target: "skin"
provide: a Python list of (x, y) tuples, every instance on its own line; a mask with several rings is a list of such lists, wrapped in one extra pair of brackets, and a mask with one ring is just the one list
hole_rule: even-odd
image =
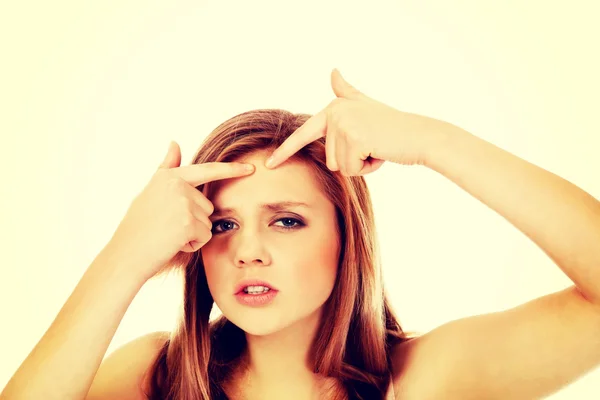
[[(256, 167), (255, 172), (248, 176), (226, 180), (218, 184), (211, 199), (215, 208), (211, 216), (213, 237), (201, 250), (209, 288), (217, 306), (228, 319), (246, 332), (249, 353), (249, 369), (244, 384), (247, 390), (250, 380), (252, 391), (261, 393), (262, 398), (289, 393), (291, 387), (308, 394), (316, 380), (307, 364), (307, 353), (317, 328), (323, 305), (331, 294), (336, 278), (340, 247), (334, 206), (323, 194), (310, 168), (302, 162), (290, 160), (273, 171), (263, 166), (270, 152), (263, 151), (253, 153), (237, 161), (252, 163)], [(251, 307), (239, 304), (233, 295), (235, 285), (244, 278), (264, 279), (280, 290), (272, 304), (261, 307)], [(279, 201), (295, 201), (307, 203), (309, 207), (296, 206), (277, 211), (262, 209), (259, 205)], [(218, 213), (223, 208), (234, 209), (229, 213)], [(302, 222), (304, 226), (287, 218), (293, 218)], [(285, 226), (295, 228), (286, 231)]]

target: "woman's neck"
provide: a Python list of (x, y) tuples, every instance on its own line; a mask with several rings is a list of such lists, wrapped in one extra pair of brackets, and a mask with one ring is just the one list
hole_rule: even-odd
[(263, 336), (257, 336), (246, 334), (249, 365), (249, 371), (256, 381), (266, 383), (287, 381), (291, 378), (296, 378), (312, 374), (312, 367), (309, 361), (309, 352), (318, 328), (320, 313), (319, 309), (312, 314), (277, 332)]
[(240, 365), (240, 370), (236, 375), (236, 382), (235, 386), (245, 393), (252, 393), (261, 394), (263, 398), (283, 394), (285, 398), (289, 398), (291, 392), (305, 393), (300, 398), (307, 398), (310, 392), (316, 390), (318, 378), (312, 371), (312, 366), (309, 359), (310, 349), (318, 328), (321, 310), (317, 311), (303, 320), (297, 321), (292, 325), (273, 334), (262, 336), (257, 336), (246, 334), (247, 344), (247, 351), (244, 362)]

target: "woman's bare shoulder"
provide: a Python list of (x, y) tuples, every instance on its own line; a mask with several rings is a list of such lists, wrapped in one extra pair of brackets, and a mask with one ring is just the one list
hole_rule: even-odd
[(394, 394), (395, 398), (409, 398), (410, 393), (419, 393), (415, 385), (418, 380), (414, 378), (415, 374), (415, 368), (422, 362), (415, 360), (415, 350), (420, 339), (419, 337), (414, 337), (409, 340), (400, 342), (393, 347), (391, 352), (392, 370), (392, 378), (394, 389)]
[(440, 351), (444, 351), (436, 344), (437, 340), (431, 341), (431, 331), (430, 333), (412, 337), (408, 340), (400, 342), (392, 348), (391, 358), (392, 362), (392, 377), (394, 388), (394, 394), (395, 398), (424, 400), (425, 399), (436, 399), (445, 396), (439, 391), (442, 391), (444, 377), (439, 375), (444, 371), (436, 367)]
[(105, 357), (96, 375), (86, 398), (88, 400), (98, 400), (120, 398), (134, 398), (145, 399), (144, 392), (148, 392), (150, 380), (149, 371), (160, 351), (170, 336), (170, 332), (164, 331), (158, 331), (143, 335), (124, 344)]

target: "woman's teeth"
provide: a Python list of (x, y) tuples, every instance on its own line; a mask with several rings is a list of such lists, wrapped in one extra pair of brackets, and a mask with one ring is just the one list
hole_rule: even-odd
[(246, 293), (251, 294), (260, 294), (268, 292), (270, 289), (266, 287), (262, 286), (249, 286), (242, 290)]

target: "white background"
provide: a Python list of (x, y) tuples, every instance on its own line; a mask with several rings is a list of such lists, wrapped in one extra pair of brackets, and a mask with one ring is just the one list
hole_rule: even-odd
[[(110, 238), (134, 196), (145, 186), (173, 139), (180, 144), (186, 165), (204, 137), (221, 122), (239, 113), (256, 108), (280, 108), (314, 115), (334, 98), (329, 79), (332, 68), (337, 67), (348, 81), (370, 96), (399, 109), (449, 121), (567, 179), (600, 199), (599, 123), (597, 117), (599, 103), (598, 10), (595, 1), (548, 2), (542, 1), (285, 1), (108, 1), (3, 2), (0, 6), (0, 218), (0, 336), (0, 388), (4, 386), (51, 323), (87, 267)], [(379, 171), (366, 177), (373, 196), (387, 288), (405, 330), (427, 331), (451, 319), (505, 309), (567, 286), (571, 283), (543, 252), (509, 223), (448, 180), (424, 167), (407, 167), (386, 163)], [(150, 330), (171, 330), (181, 298), (180, 280), (171, 277), (148, 283), (131, 304), (108, 351)], [(550, 398), (554, 399), (597, 399), (600, 392), (600, 373), (598, 369)]]

